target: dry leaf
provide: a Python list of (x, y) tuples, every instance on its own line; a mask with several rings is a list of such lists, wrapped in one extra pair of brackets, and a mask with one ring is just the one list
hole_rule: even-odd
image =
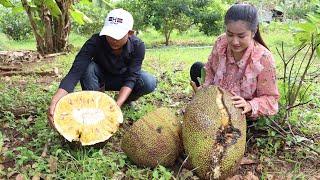
[(24, 180), (25, 179), (23, 175), (22, 174), (18, 174), (15, 179), (18, 180)]
[(55, 172), (57, 169), (57, 158), (53, 156), (50, 156), (49, 161), (49, 168), (51, 172)]
[(241, 160), (240, 164), (243, 165), (247, 165), (254, 164), (257, 162), (246, 157), (243, 157)]
[(3, 169), (4, 171), (4, 167), (5, 168), (3, 164), (0, 164), (0, 173)]
[(111, 179), (114, 180), (120, 180), (124, 178), (125, 176), (125, 174), (123, 172), (119, 171), (120, 172), (116, 172)]
[(48, 143), (46, 143), (44, 147), (43, 151), (41, 155), (41, 157), (46, 157), (47, 155), (48, 147)]
[(235, 176), (227, 178), (226, 180), (241, 180), (244, 178), (240, 175), (235, 175)]
[(4, 80), (7, 82), (8, 82), (12, 79), (8, 76), (5, 76)]
[(36, 175), (32, 177), (32, 180), (40, 180), (41, 179), (41, 175), (42, 174), (38, 173)]
[(29, 123), (33, 121), (34, 119), (32, 115), (28, 117), (27, 120)]
[(58, 76), (59, 76), (59, 69), (56, 67), (54, 67), (53, 70), (55, 75)]
[(258, 177), (253, 174), (255, 173), (249, 172), (248, 172), (246, 176), (243, 178), (246, 180), (259, 180), (259, 178)]

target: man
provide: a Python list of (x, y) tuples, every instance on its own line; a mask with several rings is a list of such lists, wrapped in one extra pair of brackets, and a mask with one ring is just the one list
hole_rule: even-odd
[(104, 26), (99, 34), (94, 34), (83, 46), (77, 55), (69, 72), (61, 82), (59, 88), (53, 97), (48, 110), (48, 118), (51, 125), (53, 124), (53, 115), (56, 104), (63, 96), (73, 91), (76, 84), (80, 81), (82, 89), (87, 90), (102, 91), (106, 90), (119, 91), (119, 92), (116, 102), (120, 108), (125, 103), (127, 103), (136, 100), (140, 97), (153, 91), (156, 87), (156, 81), (155, 77), (144, 71), (141, 71), (141, 67), (145, 52), (145, 45), (139, 38), (134, 35), (133, 26), (133, 18), (130, 13), (122, 9), (114, 9), (107, 15)]

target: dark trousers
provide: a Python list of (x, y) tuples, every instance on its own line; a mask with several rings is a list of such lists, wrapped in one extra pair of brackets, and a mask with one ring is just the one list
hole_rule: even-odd
[(201, 78), (201, 71), (203, 67), (204, 69), (204, 64), (201, 62), (196, 62), (191, 66), (190, 70), (190, 74), (191, 80), (195, 82), (198, 88), (200, 85), (200, 84), (197, 78), (199, 78), (197, 77)]
[[(88, 67), (86, 71), (83, 75), (80, 80), (81, 86), (83, 90), (91, 90), (98, 91), (102, 89), (104, 87), (106, 91), (119, 91), (123, 85), (124, 83), (124, 76), (118, 75), (119, 76), (108, 74), (106, 74), (95, 62), (91, 62)], [(135, 84), (134, 88), (133, 88), (131, 93), (127, 100), (127, 102), (133, 101), (144, 95), (148, 94), (154, 91), (157, 85), (157, 81), (155, 77), (152, 75), (144, 71), (141, 71), (140, 75)]]

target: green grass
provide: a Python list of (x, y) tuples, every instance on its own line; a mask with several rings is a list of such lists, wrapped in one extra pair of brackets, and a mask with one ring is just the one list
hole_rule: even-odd
[[(175, 30), (171, 33), (169, 43), (170, 45), (179, 46), (211, 46), (213, 42), (214, 37), (205, 35), (201, 32), (199, 32), (195, 29), (191, 29), (185, 32), (179, 32)], [(148, 29), (144, 32), (139, 33), (138, 36), (139, 37), (145, 42), (147, 48), (162, 47), (166, 46), (165, 45), (165, 38), (163, 34), (150, 28), (151, 29)]]
[[(115, 135), (102, 147), (75, 147), (65, 143), (57, 133), (50, 129), (47, 123), (46, 111), (53, 95), (62, 77), (54, 77), (53, 82), (48, 85), (38, 83), (39, 76), (15, 76), (7, 80), (0, 78), (0, 123), (1, 127), (0, 142), (0, 153), (2, 157), (0, 161), (6, 168), (0, 168), (0, 178), (14, 178), (18, 173), (30, 180), (33, 176), (39, 176), (43, 178), (64, 179), (107, 179), (123, 177), (130, 179), (171, 179), (174, 175), (171, 169), (160, 166), (154, 169), (136, 167), (119, 148), (122, 132), (121, 130)], [(180, 34), (175, 32), (172, 36), (172, 41), (175, 45), (168, 47), (156, 48), (147, 50), (143, 68), (157, 77), (159, 81), (156, 91), (139, 99), (134, 109), (123, 109), (125, 121), (135, 121), (148, 112), (158, 107), (165, 106), (177, 111), (185, 106), (192, 94), (189, 84), (189, 67), (196, 61), (206, 62), (212, 47), (195, 48), (186, 46), (194, 46), (191, 41), (197, 42), (196, 45), (210, 45), (216, 37), (208, 37), (198, 32), (193, 31)], [(266, 177), (271, 173), (285, 175), (289, 173), (304, 180), (315, 174), (309, 174), (304, 170), (307, 165), (302, 161), (313, 154), (305, 147), (281, 153), (277, 145), (276, 136), (271, 130), (266, 137), (260, 138), (257, 143), (260, 152), (256, 154), (266, 168), (262, 172), (261, 178)], [(319, 135), (320, 119), (320, 109), (305, 107), (296, 110), (289, 121), (294, 127), (298, 127), (306, 135)], [(292, 36), (281, 29), (279, 24), (262, 25), (263, 36), (272, 51), (276, 59), (278, 71), (281, 72), (281, 61), (276, 53), (275, 48), (285, 41), (285, 47), (288, 52), (292, 51), (291, 47), (293, 47)], [(48, 61), (36, 64), (36, 70), (50, 70), (56, 67), (62, 75), (66, 74), (70, 68), (77, 52), (87, 38), (71, 34), (70, 41), (76, 49), (68, 55), (58, 57), (53, 61)], [(12, 41), (0, 34), (0, 47), (6, 50), (29, 49), (35, 49), (35, 44), (33, 40), (28, 40), (17, 42)], [(146, 43), (148, 48), (155, 47), (164, 39), (155, 31), (151, 30), (139, 35)], [(315, 84), (310, 95), (316, 108), (320, 106), (319, 85)], [(21, 117), (17, 117), (9, 110), (21, 107), (31, 110)], [(293, 167), (279, 173), (276, 164), (281, 159)], [(320, 140), (314, 142), (313, 148), (320, 149)], [(48, 148), (46, 155), (42, 157), (45, 147)], [(317, 168), (308, 170), (317, 172)], [(180, 41), (184, 46), (180, 46)], [(77, 90), (81, 90), (78, 85)], [(6, 145), (1, 148), (2, 144)]]

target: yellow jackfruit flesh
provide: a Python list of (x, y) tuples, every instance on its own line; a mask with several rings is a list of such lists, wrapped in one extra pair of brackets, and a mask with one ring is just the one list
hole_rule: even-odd
[(53, 118), (54, 120), (54, 124), (58, 132), (63, 136), (69, 141), (80, 141), (82, 145), (92, 145), (97, 143), (102, 142), (108, 139), (118, 130), (119, 124), (123, 122), (123, 116), (121, 110), (113, 99), (106, 94), (101, 92), (95, 91), (82, 91), (67, 94), (67, 95), (60, 99), (56, 105)]
[(216, 86), (209, 86), (198, 91), (191, 102), (187, 105), (182, 126), (182, 137), (184, 148), (193, 167), (196, 168), (196, 172), (201, 179), (223, 179), (233, 174), (232, 173), (237, 167), (245, 151), (246, 133), (246, 123), (245, 116), (241, 114), (241, 110), (232, 105), (231, 94)]
[(181, 131), (181, 126), (180, 121), (173, 112), (166, 108), (159, 108), (154, 111), (149, 113), (140, 119), (132, 125), (129, 129), (123, 136), (121, 144), (121, 148), (125, 153), (136, 165), (144, 167), (155, 167), (158, 165), (169, 166), (173, 165), (182, 150), (182, 146), (180, 137)]

